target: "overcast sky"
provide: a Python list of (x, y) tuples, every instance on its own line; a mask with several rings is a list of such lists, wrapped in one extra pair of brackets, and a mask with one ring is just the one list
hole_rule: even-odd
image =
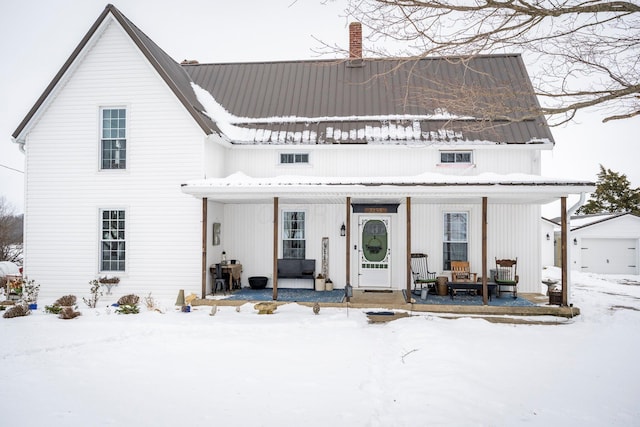
[[(327, 58), (332, 56), (319, 56), (320, 41), (348, 48), (348, 22), (343, 13), (344, 1), (300, 0), (183, 0), (175, 2), (164, 2), (160, 0), (121, 0), (112, 3), (175, 60), (196, 59), (202, 62), (242, 62), (247, 61)], [(3, 59), (0, 68), (0, 194), (19, 212), (23, 211), (23, 174), (11, 169), (23, 170), (23, 155), (10, 139), (12, 133), (107, 4), (104, 0), (3, 0), (0, 4), (0, 53)], [(599, 113), (579, 114), (574, 124), (552, 129), (556, 142), (555, 150), (543, 156), (543, 176), (581, 179), (595, 181), (600, 164), (615, 171), (626, 174), (634, 187), (640, 186), (640, 118), (602, 124)], [(543, 214), (548, 217), (559, 215), (555, 207), (543, 209)]]

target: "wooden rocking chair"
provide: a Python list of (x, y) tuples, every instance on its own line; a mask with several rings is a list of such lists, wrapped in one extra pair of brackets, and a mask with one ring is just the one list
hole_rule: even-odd
[(496, 269), (493, 279), (497, 286), (497, 296), (500, 297), (502, 287), (512, 287), (513, 299), (517, 298), (517, 285), (520, 277), (517, 274), (517, 257), (515, 260), (511, 259), (496, 259)]
[(413, 278), (413, 294), (419, 295), (425, 285), (428, 288), (435, 290), (436, 276), (436, 272), (430, 272), (428, 268), (427, 255), (420, 253), (411, 253), (411, 271)]
[(468, 261), (451, 261), (451, 272), (452, 282), (477, 282), (477, 273), (471, 273), (469, 263)]

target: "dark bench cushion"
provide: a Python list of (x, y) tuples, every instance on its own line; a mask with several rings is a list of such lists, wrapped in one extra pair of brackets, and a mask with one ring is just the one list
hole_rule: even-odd
[(315, 278), (315, 259), (278, 259), (278, 278), (288, 278), (311, 279)]

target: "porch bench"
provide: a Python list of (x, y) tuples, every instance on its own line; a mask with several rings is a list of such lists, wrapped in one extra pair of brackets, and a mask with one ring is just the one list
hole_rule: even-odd
[(277, 275), (278, 279), (311, 279), (313, 288), (313, 282), (315, 278), (315, 259), (277, 259)]

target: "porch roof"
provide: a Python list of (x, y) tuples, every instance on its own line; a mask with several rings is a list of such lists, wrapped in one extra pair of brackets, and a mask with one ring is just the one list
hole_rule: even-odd
[(492, 173), (464, 176), (429, 173), (414, 176), (362, 177), (281, 176), (257, 178), (248, 176), (240, 171), (224, 178), (213, 178), (190, 181), (182, 184), (182, 191), (195, 197), (226, 203), (268, 203), (275, 197), (279, 197), (283, 202), (296, 203), (344, 203), (345, 197), (351, 197), (353, 202), (400, 202), (408, 196), (416, 203), (478, 203), (482, 197), (488, 197), (490, 203), (508, 203), (545, 204), (569, 195), (595, 191), (595, 183), (575, 180), (549, 178), (536, 175), (516, 174), (501, 175)]

